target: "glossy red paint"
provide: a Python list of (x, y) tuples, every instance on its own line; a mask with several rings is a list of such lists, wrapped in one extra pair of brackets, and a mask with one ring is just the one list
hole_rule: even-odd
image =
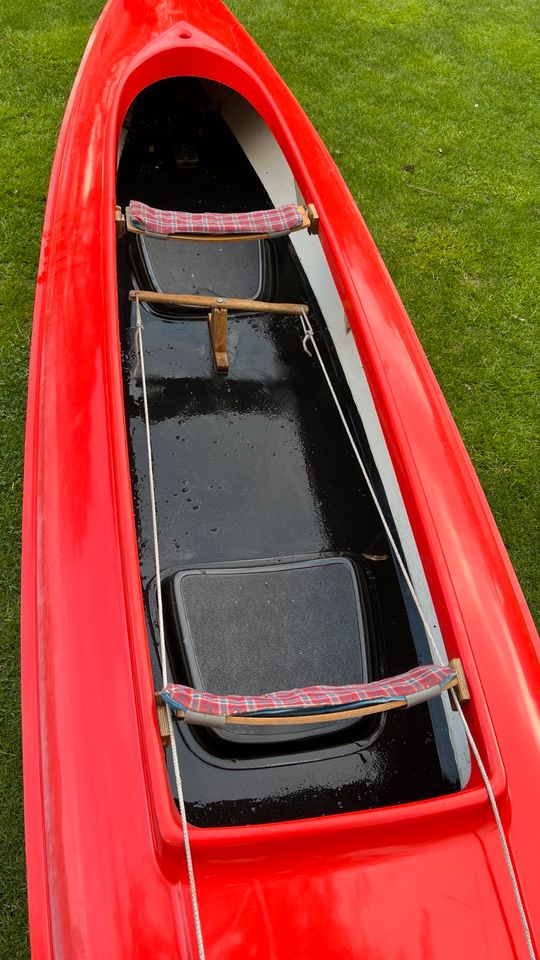
[[(218, 80), (238, 90), (264, 117), (280, 143), (306, 200), (316, 204), (321, 218), (321, 238), (362, 357), (424, 564), (449, 654), (462, 656), (473, 695), (467, 716), (479, 740), (500, 805), (532, 930), (540, 932), (540, 836), (536, 827), (540, 798), (540, 677), (537, 636), (489, 509), (431, 370), (373, 242), (331, 158), (293, 97), (250, 38), (218, 0), (110, 0), (92, 35), (68, 105), (53, 166), (37, 288), (29, 390), (24, 497), (22, 635), (25, 804), (30, 924), (34, 959), (191, 958), (195, 953), (180, 829), (168, 787), (154, 714), (126, 449), (118, 334), (114, 225), (116, 141), (123, 116), (133, 97), (146, 85), (169, 75), (192, 74)], [(342, 958), (505, 958), (526, 956), (515, 904), (483, 787), (476, 774), (461, 794), (420, 803), (317, 820), (256, 827), (191, 831), (208, 960), (304, 960)]]

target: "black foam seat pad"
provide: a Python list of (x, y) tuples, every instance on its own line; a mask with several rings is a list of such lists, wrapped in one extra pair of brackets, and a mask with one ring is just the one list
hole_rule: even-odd
[(181, 571), (173, 577), (173, 596), (190, 682), (195, 687), (211, 692), (244, 695), (322, 684), (336, 685), (365, 682), (367, 678), (366, 647), (362, 598), (353, 562), (344, 556), (319, 559)]

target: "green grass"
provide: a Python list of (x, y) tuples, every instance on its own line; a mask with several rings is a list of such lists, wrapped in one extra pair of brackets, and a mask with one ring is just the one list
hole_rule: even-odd
[[(538, 161), (540, 116), (537, 46), (538, 0), (423, 0), (281, 0), (235, 0), (230, 5), (279, 70), (324, 138), (359, 204), (416, 327), (469, 450), (534, 614), (539, 615), (538, 507), (540, 488), (538, 446), (538, 317), (540, 206)], [(0, 959), (27, 957), (20, 767), (18, 641), (19, 529), (25, 389), (34, 282), (49, 171), (62, 112), (85, 43), (101, 5), (97, 0), (4, 0), (1, 7), (0, 196), (0, 576), (4, 622), (1, 638), (0, 779)]]

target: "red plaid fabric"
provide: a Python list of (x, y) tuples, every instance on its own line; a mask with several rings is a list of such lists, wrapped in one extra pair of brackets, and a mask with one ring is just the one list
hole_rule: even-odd
[(406, 705), (408, 697), (438, 688), (439, 692), (445, 690), (455, 678), (455, 671), (449, 666), (435, 666), (431, 664), (415, 668), (406, 673), (384, 680), (361, 685), (335, 686), (316, 686), (255, 696), (222, 696), (195, 690), (184, 685), (168, 684), (161, 692), (162, 698), (171, 708), (219, 717), (263, 714), (267, 712), (283, 716), (302, 713), (323, 712), (332, 712), (332, 708), (399, 701)]
[(292, 203), (274, 209), (251, 212), (222, 214), (214, 213), (195, 213), (162, 210), (151, 207), (139, 201), (131, 200), (129, 206), (129, 212), (134, 225), (142, 231), (161, 235), (190, 234), (206, 235), (267, 234), (271, 235), (289, 232), (302, 224), (302, 217), (296, 205)]

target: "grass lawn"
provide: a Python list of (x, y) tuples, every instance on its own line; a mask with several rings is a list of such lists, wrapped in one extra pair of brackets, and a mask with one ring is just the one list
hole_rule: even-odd
[[(538, 313), (540, 216), (538, 134), (540, 119), (536, 0), (319, 0), (234, 0), (230, 4), (293, 90), (329, 147), (360, 206), (412, 318), (468, 448), (534, 614), (540, 614), (538, 542), (539, 465), (538, 440)], [(18, 640), (19, 528), (26, 376), (34, 284), (49, 172), (61, 116), (81, 54), (102, 2), (98, 0), (3, 0), (0, 10), (1, 57), (0, 142), (0, 553), (2, 596), (0, 740), (0, 959), (27, 957), (20, 765)]]

